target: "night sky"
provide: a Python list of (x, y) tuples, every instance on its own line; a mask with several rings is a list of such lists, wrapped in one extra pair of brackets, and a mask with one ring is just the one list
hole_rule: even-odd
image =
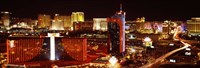
[(200, 17), (200, 5), (198, 1), (186, 0), (165, 0), (167, 1), (161, 0), (54, 0), (56, 1), (50, 0), (0, 0), (0, 11), (8, 11), (12, 12), (12, 16), (15, 17), (27, 18), (25, 17), (37, 19), (37, 15), (40, 13), (53, 15), (56, 13), (63, 15), (69, 15), (74, 11), (81, 11), (85, 13), (85, 19), (88, 20), (92, 20), (93, 17), (109, 17), (113, 15), (116, 11), (119, 11), (119, 4), (122, 3), (123, 5), (123, 9), (126, 13), (126, 20), (134, 20), (138, 17), (146, 17), (146, 20), (161, 20), (159, 21), (166, 20), (180, 20), (184, 21), (191, 18), (192, 17)]

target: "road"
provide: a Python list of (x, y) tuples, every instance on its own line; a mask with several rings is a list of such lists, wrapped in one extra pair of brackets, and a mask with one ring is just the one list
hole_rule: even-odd
[(179, 40), (183, 45), (184, 43), (184, 46), (171, 51), (156, 59), (154, 62), (146, 64), (140, 67), (141, 68), (151, 68), (155, 65), (160, 63), (168, 57), (173, 54), (186, 48), (192, 45), (189, 44), (195, 43), (199, 43), (199, 41), (195, 41), (187, 40), (180, 38), (178, 34), (177, 33), (176, 39)]
[(168, 57), (173, 54), (186, 48), (190, 46), (191, 46), (191, 45), (182, 41), (180, 42), (184, 44), (184, 46), (180, 48), (179, 48), (167, 53), (164, 55), (156, 59), (154, 62), (150, 63), (147, 64), (140, 67), (141, 68), (150, 68), (156, 64), (161, 62)]

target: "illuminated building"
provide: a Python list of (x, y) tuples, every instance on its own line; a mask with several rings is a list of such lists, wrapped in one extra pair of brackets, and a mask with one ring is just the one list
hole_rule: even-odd
[(87, 39), (83, 38), (62, 38), (63, 45), (65, 52), (66, 53), (71, 57), (74, 59), (79, 61), (83, 61), (87, 60)]
[(186, 28), (184, 27), (186, 27), (182, 21), (169, 21), (168, 20), (164, 21), (164, 23), (162, 25), (163, 28), (161, 29), (163, 30), (162, 33), (167, 34), (171, 34), (171, 35), (175, 33), (177, 26), (181, 25), (182, 30), (180, 31), (186, 31)]
[(42, 45), (43, 39), (41, 39), (38, 37), (23, 37), (19, 39), (19, 37), (17, 38), (9, 37), (9, 40), (7, 40), (7, 63), (14, 63), (25, 62), (32, 59), (38, 55), (38, 53), (39, 55), (42, 47)]
[(143, 25), (144, 28), (142, 29), (142, 33), (153, 33), (153, 29), (151, 25), (153, 23), (147, 22), (146, 21)]
[[(24, 37), (20, 36), (10, 36), (7, 40), (7, 44), (6, 42), (7, 48), (7, 63), (10, 64), (21, 63), (33, 61), (48, 60), (67, 60), (67, 61), (70, 60), (85, 61), (87, 58), (87, 39), (83, 38), (74, 38), (58, 37), (56, 33), (51, 34), (56, 36), (54, 38), (50, 37), (28, 36)], [(52, 44), (56, 44), (54, 45), (52, 47)]]
[(111, 44), (110, 46), (110, 50), (111, 54), (118, 55), (121, 53), (125, 52), (125, 12), (122, 11), (122, 5), (120, 5), (120, 11), (118, 12), (110, 18), (106, 19), (108, 20), (108, 24), (109, 38), (111, 40), (109, 40)]
[(137, 18), (136, 22), (145, 22), (145, 17), (141, 17), (143, 18)]
[(178, 40), (179, 39), (178, 36), (180, 33), (183, 33), (183, 29), (182, 29), (181, 25), (180, 25), (176, 27), (173, 37), (174, 40)]
[(51, 30), (64, 30), (64, 17), (66, 16), (60, 16), (59, 14), (55, 14), (54, 19), (53, 21), (52, 19), (52, 25)]
[(63, 21), (59, 20), (55, 21), (57, 20), (52, 20), (52, 25), (51, 30), (64, 30), (63, 23)]
[(84, 12), (72, 12), (71, 19), (72, 22), (84, 22)]
[(27, 24), (27, 25), (31, 27), (36, 26), (37, 26), (37, 22), (39, 21), (28, 18), (25, 18), (21, 20)]
[(10, 21), (11, 23), (10, 18), (10, 14), (12, 13), (8, 12), (1, 12), (2, 16), (1, 15), (2, 23), (3, 23), (5, 27), (9, 27), (10, 25)]
[(50, 26), (51, 19), (50, 15), (40, 14), (38, 16), (38, 23), (37, 24), (39, 28), (49, 28)]
[(38, 22), (38, 20), (32, 20), (32, 21), (28, 23), (32, 28), (36, 27)]
[(107, 23), (106, 18), (93, 18), (94, 23), (93, 26), (93, 30), (107, 31)]
[(68, 30), (73, 30), (71, 28), (73, 27), (73, 23), (71, 21), (71, 16), (63, 16), (64, 28)]
[(155, 22), (153, 26), (153, 29), (155, 34), (160, 33), (162, 33), (163, 29), (162, 28), (162, 24), (159, 22)]
[(155, 34), (162, 33), (163, 30), (162, 25), (161, 23), (163, 22), (151, 21), (147, 21), (145, 22), (140, 22), (142, 23), (138, 22), (136, 23), (137, 27), (136, 25), (136, 30), (141, 33), (145, 33), (149, 34), (152, 33), (150, 34), (154, 33)]
[(191, 18), (191, 20), (188, 20), (187, 23), (187, 29), (189, 33), (200, 33), (200, 17), (194, 17), (196, 18)]
[(63, 23), (63, 27), (65, 28), (69, 28), (73, 27), (73, 23), (71, 21), (71, 16), (68, 16), (56, 14), (54, 18), (55, 21), (57, 21), (61, 20)]
[(72, 29), (77, 30), (81, 30), (85, 31), (86, 30), (87, 31), (88, 30), (92, 31), (93, 29), (93, 21), (87, 21), (83, 22), (77, 22), (79, 23), (75, 22), (74, 23), (74, 28)]
[(147, 37), (145, 37), (143, 41), (143, 45), (147, 47), (148, 47), (152, 46), (152, 42), (151, 38)]
[(163, 34), (169, 34), (169, 29), (168, 25), (169, 27), (168, 23), (164, 22), (162, 25), (164, 26), (162, 26), (163, 32)]
[(37, 26), (37, 24), (38, 20), (33, 20), (30, 18), (12, 18), (12, 22), (10, 28), (29, 28), (33, 29), (33, 27)]

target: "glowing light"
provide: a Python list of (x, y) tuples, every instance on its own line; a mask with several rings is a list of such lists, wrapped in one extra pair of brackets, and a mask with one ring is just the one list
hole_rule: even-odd
[(50, 60), (55, 60), (55, 37), (54, 36), (50, 36)]
[(187, 52), (188, 51), (192, 50), (190, 48), (186, 48)]
[(185, 52), (185, 55), (191, 55), (191, 52)]
[(146, 42), (148, 42), (152, 40), (148, 37), (147, 37), (143, 40)]
[(7, 12), (2, 12), (0, 13), (8, 14), (10, 13), (6, 11)]
[(72, 12), (71, 19), (72, 17), (72, 22), (84, 22), (84, 12)]
[(156, 48), (154, 46), (150, 46), (150, 48)]
[(175, 63), (177, 61), (173, 59), (170, 59), (170, 63), (171, 62)]
[(15, 47), (14, 44), (14, 40), (10, 40), (10, 46), (11, 48)]
[(166, 20), (163, 22), (167, 23), (171, 21)]
[(14, 50), (13, 52), (12, 50), (11, 54), (15, 54)]
[(55, 14), (55, 16), (58, 16), (60, 14)]
[(60, 37), (60, 33), (48, 33), (49, 38), (50, 37), (52, 36), (56, 37)]
[(172, 43), (170, 43), (169, 46), (174, 46), (174, 44)]
[(109, 59), (109, 63), (112, 63), (110, 64), (115, 65), (117, 62), (118, 61), (116, 57), (114, 56), (113, 56)]
[(130, 52), (132, 53), (136, 52), (136, 50), (132, 48), (131, 48)]
[(130, 59), (130, 55), (129, 54), (126, 58)]
[(24, 49), (24, 51), (27, 51), (27, 49)]

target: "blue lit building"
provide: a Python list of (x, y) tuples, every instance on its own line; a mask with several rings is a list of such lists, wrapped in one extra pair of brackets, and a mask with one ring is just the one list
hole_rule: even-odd
[(120, 5), (120, 11), (115, 14), (109, 18), (107, 19), (108, 23), (108, 28), (110, 43), (110, 53), (115, 55), (125, 52), (125, 12), (122, 11), (122, 5)]

